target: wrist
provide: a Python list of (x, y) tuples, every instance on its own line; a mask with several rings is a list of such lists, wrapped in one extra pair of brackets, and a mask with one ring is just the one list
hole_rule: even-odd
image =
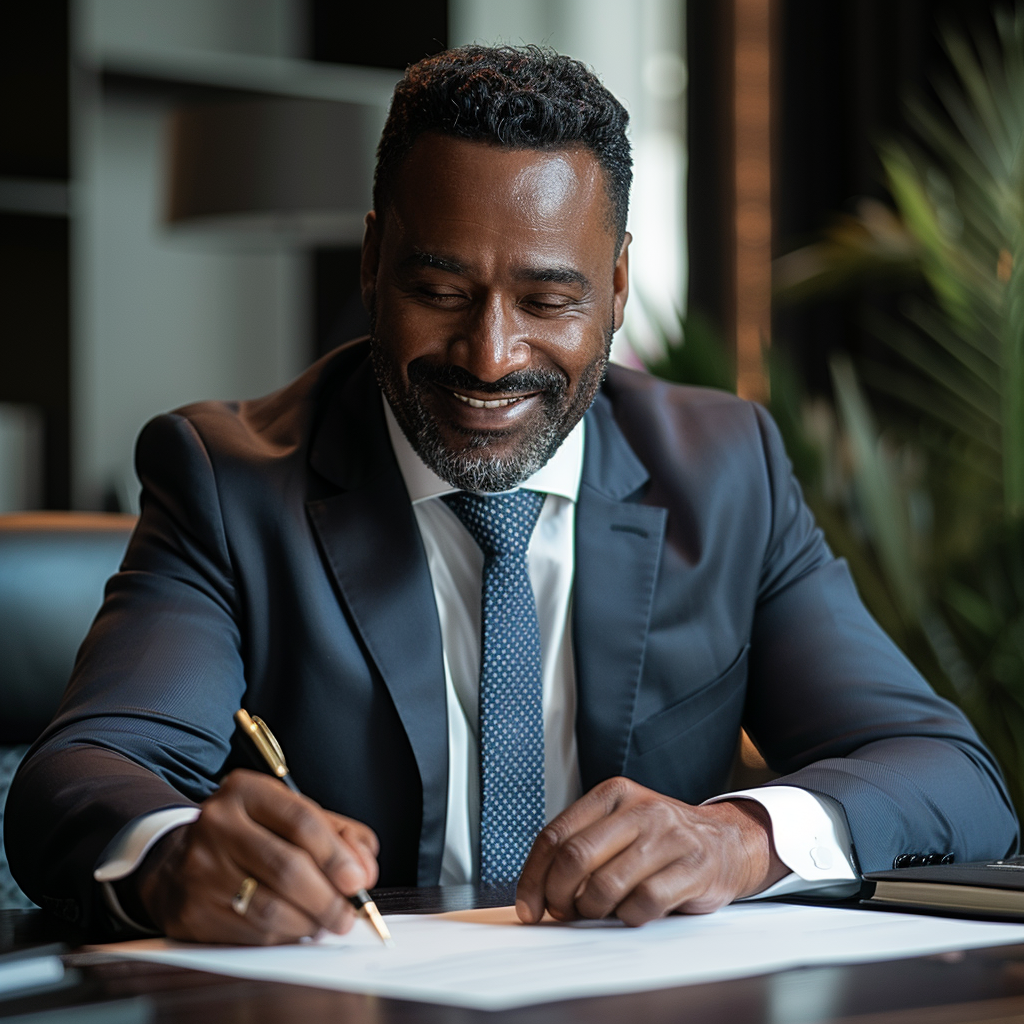
[(163, 932), (170, 913), (169, 905), (176, 891), (173, 881), (185, 842), (186, 826), (173, 829), (157, 841), (134, 872), (115, 884), (115, 891), (125, 910), (133, 920)]
[(747, 864), (750, 869), (744, 890), (738, 894), (737, 898), (750, 896), (763, 891), (790, 873), (790, 868), (779, 858), (774, 842), (771, 816), (763, 805), (754, 800), (742, 799), (726, 800), (711, 806), (728, 807), (735, 815), (734, 820), (739, 830), (741, 843), (747, 854)]

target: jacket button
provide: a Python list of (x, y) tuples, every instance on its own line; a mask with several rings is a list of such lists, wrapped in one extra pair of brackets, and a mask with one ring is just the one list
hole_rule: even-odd
[(900, 854), (895, 857), (893, 861), (893, 869), (899, 869), (911, 866), (912, 855), (908, 854)]

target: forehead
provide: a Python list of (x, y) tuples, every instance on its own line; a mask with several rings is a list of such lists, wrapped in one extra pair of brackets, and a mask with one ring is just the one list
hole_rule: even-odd
[(385, 221), (385, 237), (392, 220), (402, 236), (415, 236), (415, 245), (430, 245), (433, 238), (454, 237), (484, 245), (489, 241), (520, 249), (557, 245), (579, 251), (580, 259), (586, 254), (614, 260), (615, 232), (604, 172), (594, 155), (583, 146), (552, 150), (506, 149), (486, 143), (426, 134), (416, 141), (397, 173)]

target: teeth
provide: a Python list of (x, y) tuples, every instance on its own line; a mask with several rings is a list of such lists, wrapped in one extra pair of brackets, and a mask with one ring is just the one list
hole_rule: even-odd
[(505, 407), (521, 400), (521, 397), (517, 397), (498, 399), (486, 401), (476, 399), (465, 396), (457, 392), (452, 391), (451, 393), (462, 402), (469, 405), (474, 408), (491, 409)]

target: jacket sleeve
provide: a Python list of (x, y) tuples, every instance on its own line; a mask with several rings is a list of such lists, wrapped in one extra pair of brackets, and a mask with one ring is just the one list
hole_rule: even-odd
[(92, 872), (104, 849), (127, 823), (147, 812), (201, 801), (212, 792), (229, 750), (233, 712), (240, 704), (244, 686), (236, 598), (213, 466), (198, 433), (187, 419), (175, 413), (154, 419), (140, 435), (135, 461), (143, 485), (142, 512), (120, 571), (107, 584), (104, 603), (77, 657), (74, 673), (55, 719), (25, 758), (11, 789), (5, 816), (5, 843), (12, 872), (32, 900), (89, 929), (103, 928), (107, 918)]
[(775, 784), (793, 785), (836, 799), (845, 810), (861, 871), (888, 869), (898, 854), (952, 853), (960, 862), (1004, 855), (1017, 849), (1017, 823), (999, 768), (962, 712), (936, 694), (867, 612), (857, 593), (844, 560), (832, 557), (802, 498), (774, 424), (763, 410), (756, 410), (765, 453), (772, 518), (752, 630), (745, 726), (771, 768), (784, 774)]

